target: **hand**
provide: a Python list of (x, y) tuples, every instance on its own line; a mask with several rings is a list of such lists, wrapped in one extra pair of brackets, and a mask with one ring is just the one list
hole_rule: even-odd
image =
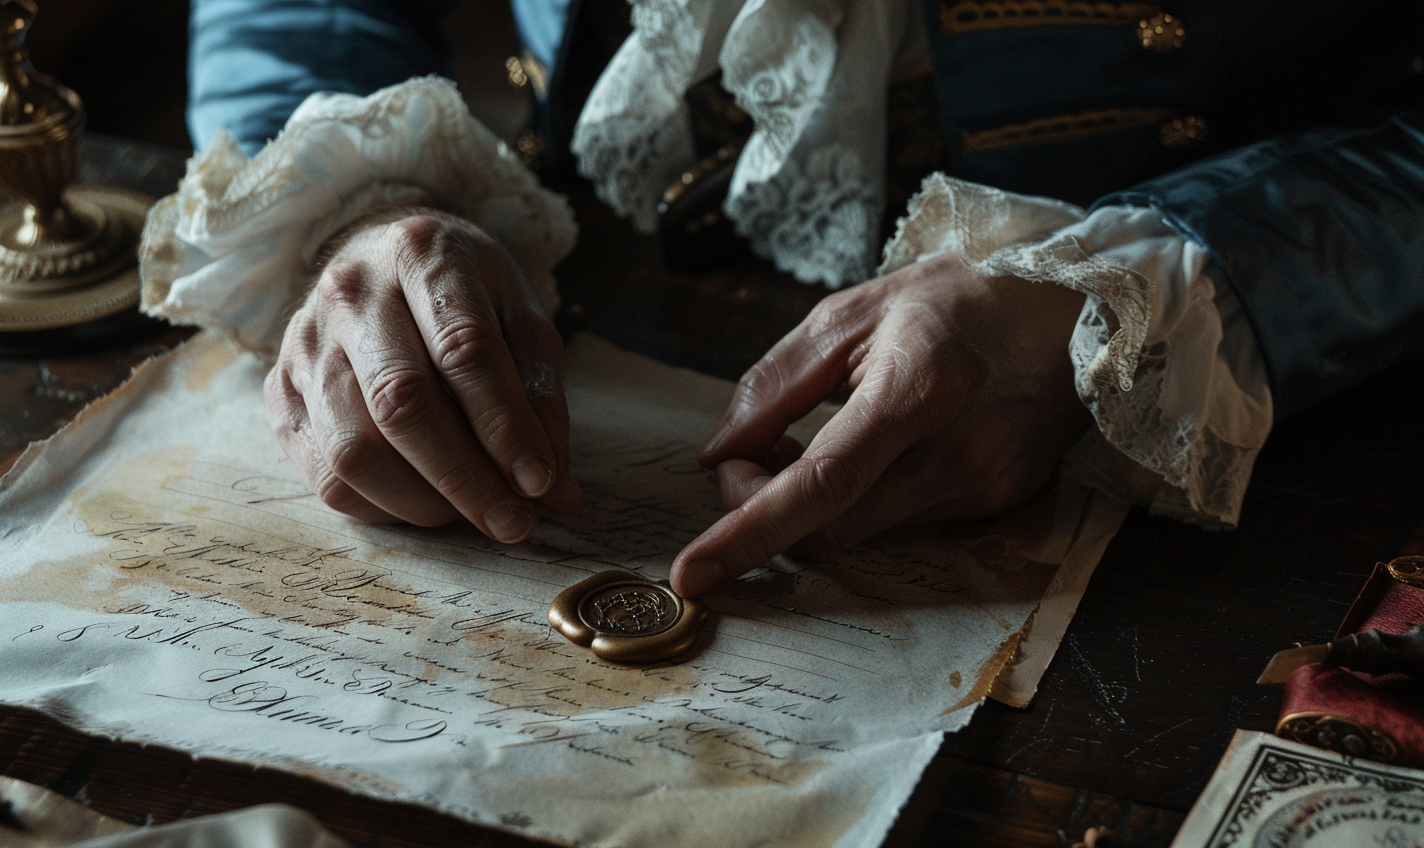
[(264, 384), (274, 434), (314, 491), (330, 507), (370, 523), (397, 520), (433, 527), (462, 514), (490, 537), (506, 543), (524, 539), (534, 527), (536, 502), (558, 511), (578, 509), (582, 500), (570, 471), (567, 412), (561, 383), (562, 341), (497, 244), (466, 220), (431, 210), (404, 210), (366, 221), (344, 233), (308, 297), (287, 326), (278, 360)]
[[(1058, 285), (1034, 283), (1011, 277), (985, 278), (948, 253), (826, 298), (742, 378), (720, 429), (707, 442), (698, 461), (717, 470), (725, 506), (731, 511), (678, 554), (671, 571), (672, 587), (685, 597), (715, 589), (795, 545), (798, 553), (821, 560), (898, 524), (984, 518), (1028, 498), (1046, 483), (1063, 455), (1092, 419), (1076, 395), (1068, 345), (1084, 296)], [(784, 433), (787, 427), (847, 385), (851, 397), (804, 450)]]

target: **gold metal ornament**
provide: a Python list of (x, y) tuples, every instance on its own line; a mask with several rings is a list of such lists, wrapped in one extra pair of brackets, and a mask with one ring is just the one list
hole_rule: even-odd
[(572, 642), (592, 649), (598, 657), (617, 663), (648, 663), (674, 659), (692, 648), (708, 615), (707, 606), (701, 600), (681, 598), (668, 587), (625, 572), (607, 571), (596, 574), (561, 592), (550, 606), (547, 615), (550, 624)]
[(1397, 741), (1385, 731), (1365, 726), (1348, 717), (1320, 712), (1300, 712), (1281, 717), (1275, 732), (1279, 737), (1354, 757), (1359, 757), (1385, 763), (1392, 763), (1398, 758), (1400, 749)]
[(84, 115), (81, 99), (71, 90), (33, 68), (23, 41), (38, 12), (33, 0), (0, 1), (0, 190), (15, 199), (0, 209), (0, 331), (45, 330), (82, 323), (123, 311), (138, 302), (140, 284), (135, 253), (144, 218), (154, 199), (137, 192), (108, 188), (70, 186), (78, 170)]
[(1138, 38), (1143, 48), (1157, 53), (1168, 53), (1180, 48), (1184, 43), (1186, 31), (1182, 21), (1170, 14), (1158, 12), (1138, 22)]
[(1390, 575), (1398, 581), (1414, 586), (1424, 588), (1424, 556), (1411, 555), (1399, 557), (1389, 562), (1386, 567)]

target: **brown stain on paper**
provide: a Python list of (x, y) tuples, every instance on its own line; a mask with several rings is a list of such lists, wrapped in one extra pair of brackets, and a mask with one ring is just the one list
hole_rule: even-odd
[(184, 385), (185, 389), (190, 392), (202, 391), (209, 385), (214, 377), (236, 361), (239, 355), (237, 348), (227, 339), (206, 339), (199, 356), (191, 357), (187, 360), (191, 367)]
[[(460, 632), (450, 627), (466, 611), (412, 595), (413, 590), (381, 567), (339, 554), (301, 565), (309, 550), (258, 531), (244, 531), (224, 521), (224, 509), (182, 496), (170, 486), (189, 474), (197, 448), (151, 452), (110, 473), (103, 488), (76, 493), (62, 522), (103, 542), (96, 552), (70, 560), (45, 562), (0, 585), (0, 598), (52, 602), (76, 610), (110, 615), (128, 613), (147, 628), (163, 622), (140, 617), (157, 608), (172, 605), (183, 615), (276, 619), (298, 615), (313, 619), (360, 611), (343, 629), (367, 637), (385, 636), (388, 645), (369, 652), (419, 684), (408, 692), (418, 701), (448, 678), (451, 686), (477, 690), (476, 673), (491, 679), (506, 674), (521, 685), (491, 690), (475, 700), (427, 701), (451, 707), (450, 721), (475, 720), (504, 706), (514, 711), (511, 732), (548, 718), (550, 726), (571, 728), (554, 741), (600, 748), (601, 754), (636, 762), (687, 762), (689, 780), (701, 787), (788, 789), (805, 784), (830, 764), (751, 724), (740, 724), (715, 713), (654, 705), (697, 695), (705, 677), (695, 664), (631, 667), (611, 665), (570, 644), (531, 618)], [(575, 719), (605, 711), (625, 711), (618, 730), (578, 739), (573, 729), (592, 727)], [(283, 767), (326, 780), (349, 781), (358, 776), (344, 770), (284, 762)], [(341, 589), (341, 576), (364, 572), (379, 576), (350, 591)], [(170, 504), (160, 508), (140, 502), (145, 492), (163, 491)], [(299, 647), (273, 643), (274, 650), (292, 655)], [(330, 632), (310, 623), (297, 634)], [(299, 594), (312, 596), (307, 604), (290, 600)], [(357, 779), (373, 785), (380, 780), (364, 774)], [(268, 642), (249, 636), (253, 648)], [(365, 558), (380, 560), (383, 555), (373, 550)], [(336, 599), (326, 594), (334, 580)]]

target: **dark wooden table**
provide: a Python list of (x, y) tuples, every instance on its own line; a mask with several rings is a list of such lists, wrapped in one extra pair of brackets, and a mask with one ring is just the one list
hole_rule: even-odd
[[(1424, 373), (1402, 365), (1317, 409), (1281, 424), (1260, 458), (1238, 531), (1211, 533), (1134, 511), (1107, 550), (1036, 699), (1024, 710), (986, 703), (965, 730), (947, 739), (894, 828), (888, 846), (1062, 846), (1092, 826), (1109, 826), (1122, 846), (1166, 846), (1205, 784), (1235, 728), (1272, 729), (1280, 693), (1252, 682), (1272, 653), (1295, 642), (1328, 639), (1374, 563), (1404, 553), (1424, 554)], [(82, 735), (32, 711), (0, 707), (0, 767), (6, 775), (44, 785), (127, 822), (161, 822), (275, 800), (298, 804), (356, 845), (517, 846), (534, 844), (414, 807), (376, 803), (297, 776)], [(755, 265), (713, 274), (670, 274), (663, 268), (656, 240), (634, 234), (599, 206), (575, 192), (582, 228), (581, 245), (559, 271), (566, 300), (584, 305), (588, 327), (631, 350), (733, 379), (809, 309), (822, 292)], [(0, 358), (0, 469), (8, 466), (26, 441), (48, 435), (93, 398), (115, 386), (135, 363), (182, 340), (186, 331), (161, 329), (81, 355)], [(92, 139), (86, 150), (89, 179), (164, 193), (181, 173), (181, 154), (112, 140)]]

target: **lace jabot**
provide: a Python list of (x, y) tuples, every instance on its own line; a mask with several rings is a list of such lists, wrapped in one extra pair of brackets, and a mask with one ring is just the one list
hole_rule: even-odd
[(573, 145), (581, 173), (593, 181), (600, 197), (645, 232), (656, 229), (656, 207), (664, 190), (695, 162), (692, 130), (683, 95), (691, 85), (721, 70), (723, 84), (755, 124), (736, 166), (723, 211), (757, 251), (805, 282), (823, 282), (834, 288), (867, 279), (875, 264), (883, 206), (887, 87), (902, 70), (927, 63), (928, 48), (917, 2), (898, 0), (633, 0), (634, 35), (625, 42), (595, 86), (576, 126)]

